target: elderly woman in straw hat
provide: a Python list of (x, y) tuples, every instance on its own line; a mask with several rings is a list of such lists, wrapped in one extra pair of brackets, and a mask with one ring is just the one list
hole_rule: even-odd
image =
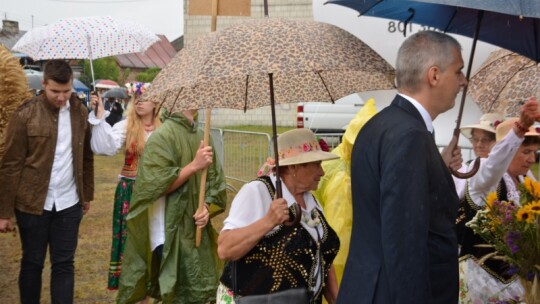
[[(533, 99), (522, 106), (519, 118), (510, 118), (499, 124), (496, 128), (496, 143), (493, 147), (488, 157), (481, 160), (481, 164), (477, 174), (467, 180), (467, 185), (465, 193), (465, 222), (470, 221), (478, 211), (484, 208), (486, 196), (491, 192), (497, 192), (498, 200), (510, 200), (519, 204), (520, 199), (519, 186), (525, 176), (534, 177), (530, 171), (530, 166), (536, 162), (536, 153), (540, 148), (540, 134), (532, 126), (536, 119), (540, 118), (537, 101)], [(494, 251), (490, 248), (478, 247), (477, 244), (485, 244), (485, 240), (473, 232), (471, 228), (465, 227), (461, 241), (460, 262), (460, 303), (486, 303), (494, 299), (505, 300), (518, 298), (523, 295), (523, 290), (516, 276), (508, 274), (509, 265), (500, 260), (489, 259), (482, 263), (476, 262), (487, 254)]]
[[(491, 149), (496, 142), (495, 135), (495, 129), (497, 125), (504, 121), (504, 116), (497, 113), (488, 113), (483, 115), (482, 115), (478, 124), (464, 126), (460, 128), (461, 133), (471, 142), (473, 150), (476, 156), (482, 158), (487, 158)], [(466, 180), (462, 179), (454, 178), (457, 193), (460, 199), (464, 199)], [(463, 173), (467, 171), (469, 163), (463, 165), (459, 171)]]
[[(230, 212), (218, 239), (218, 254), (220, 258), (227, 261), (218, 290), (217, 303), (234, 303), (234, 298), (252, 295), (271, 294), (275, 295), (295, 289), (307, 290), (310, 302), (321, 303), (323, 294), (329, 303), (334, 303), (337, 295), (337, 283), (332, 263), (339, 249), (339, 239), (324, 217), (321, 206), (310, 192), (317, 189), (320, 180), (324, 173), (320, 162), (338, 158), (335, 154), (322, 151), (314, 134), (309, 129), (295, 129), (286, 132), (278, 137), (280, 175), (283, 183), (283, 198), (276, 199), (274, 193), (276, 178), (274, 174), (260, 177), (244, 186), (233, 200)], [(301, 207), (301, 220), (298, 226), (283, 225), (293, 214), (295, 202)], [(294, 303), (294, 299), (285, 301)]]

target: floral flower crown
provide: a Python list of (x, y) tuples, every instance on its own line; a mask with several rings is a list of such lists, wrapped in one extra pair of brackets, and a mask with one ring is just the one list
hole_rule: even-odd
[(132, 82), (134, 83), (126, 83), (125, 86), (127, 89), (129, 95), (131, 96), (135, 95), (133, 94), (139, 95), (143, 94), (150, 86), (150, 83), (136, 82)]

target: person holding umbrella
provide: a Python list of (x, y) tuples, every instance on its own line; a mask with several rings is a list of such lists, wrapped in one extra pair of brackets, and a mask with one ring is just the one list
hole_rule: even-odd
[[(285, 303), (286, 299), (291, 303), (322, 303), (323, 295), (329, 303), (335, 303), (338, 287), (333, 262), (339, 250), (340, 242), (337, 234), (327, 222), (320, 204), (310, 192), (318, 189), (319, 181), (324, 175), (322, 162), (338, 159), (337, 155), (322, 150), (316, 137), (310, 129), (292, 129), (278, 136), (278, 163), (283, 186), (283, 198), (276, 197), (277, 180), (276, 173), (277, 167), (272, 159), (268, 162), (272, 172), (244, 185), (233, 200), (229, 215), (226, 219), (218, 240), (218, 255), (227, 262), (218, 291), (218, 304), (231, 303), (236, 299), (249, 299), (247, 303), (257, 303), (259, 297), (270, 297), (271, 303)], [(286, 224), (291, 215), (302, 217), (299, 225), (290, 225)], [(295, 203), (301, 207), (301, 215), (293, 213)]]
[[(164, 109), (161, 116), (163, 123), (149, 138), (138, 167), (137, 178), (131, 199), (127, 220), (128, 237), (126, 241), (123, 264), (130, 266), (122, 268), (117, 303), (132, 303), (152, 297), (160, 299), (165, 303), (187, 303), (200, 304), (214, 301), (222, 264), (217, 255), (217, 234), (209, 221), (210, 217), (224, 210), (226, 202), (226, 185), (224, 173), (211, 146), (203, 146), (203, 131), (198, 128), (197, 119), (197, 110), (187, 110), (171, 113)], [(203, 196), (207, 207), (199, 211), (199, 187), (201, 180), (201, 171), (207, 168), (206, 191)], [(202, 239), (199, 247), (195, 246), (196, 227), (202, 228)]]
[(412, 303), (417, 304), (458, 303), (458, 247), (455, 224), (459, 201), (450, 172), (437, 147), (433, 135), (433, 120), (440, 114), (452, 108), (458, 93), (467, 83), (462, 70), (464, 65), (459, 42), (449, 35), (432, 31), (421, 31), (407, 38), (398, 51), (396, 70), (396, 81), (398, 92), (391, 105), (377, 114), (365, 124), (355, 140), (351, 160), (351, 180), (353, 207), (353, 221), (350, 248), (338, 297), (338, 303)]
[(73, 303), (74, 277), (74, 259), (77, 246), (79, 226), (83, 216), (89, 211), (94, 192), (94, 178), (93, 155), (90, 145), (91, 129), (87, 122), (88, 112), (72, 91), (73, 71), (65, 60), (51, 60), (45, 66), (43, 83), (44, 93), (29, 100), (17, 109), (10, 120), (6, 136), (5, 152), (0, 165), (0, 232), (10, 231), (13, 227), (12, 217), (16, 216), (22, 247), (22, 254), (19, 285), (21, 303), (40, 303), (42, 272), (48, 248), (51, 262), (51, 303)]
[(115, 193), (112, 225), (113, 229), (111, 256), (108, 278), (108, 289), (113, 290), (118, 289), (119, 278), (121, 273), (124, 248), (127, 235), (126, 218), (129, 208), (132, 191), (136, 179), (138, 164), (148, 137), (162, 124), (157, 116), (159, 112), (159, 106), (153, 102), (140, 102), (139, 97), (144, 91), (144, 86), (140, 85), (135, 87), (130, 91), (133, 101), (128, 109), (127, 118), (112, 126), (106, 122), (106, 117), (110, 113), (104, 109), (102, 98), (93, 98), (91, 106), (97, 110), (90, 112), (89, 121), (92, 126), (92, 135), (91, 146), (94, 153), (112, 156), (123, 148), (125, 152), (125, 161), (120, 174), (120, 178)]

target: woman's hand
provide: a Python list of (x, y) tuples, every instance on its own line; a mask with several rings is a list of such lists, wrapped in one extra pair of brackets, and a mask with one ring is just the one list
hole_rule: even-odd
[(540, 119), (540, 112), (538, 112), (538, 107), (539, 103), (537, 102), (535, 98), (531, 98), (530, 100), (521, 107), (519, 122), (522, 126), (528, 129), (531, 126), (539, 119)]
[(203, 206), (202, 210), (198, 209), (197, 210), (195, 214), (194, 213), (193, 218), (197, 227), (202, 228), (206, 226), (209, 220), (209, 215), (208, 208), (204, 207)]
[(206, 168), (212, 164), (213, 160), (213, 156), (212, 147), (210, 146), (205, 146), (203, 142), (204, 141), (201, 141), (195, 157), (192, 163), (196, 171), (198, 171)]
[(271, 204), (266, 216), (271, 223), (275, 226), (282, 224), (290, 219), (289, 214), (289, 210), (288, 205), (285, 199), (281, 198), (277, 199), (275, 199)]
[(92, 108), (95, 112), (95, 114), (96, 118), (101, 120), (103, 118), (104, 114), (104, 108), (103, 103), (101, 97), (97, 94), (91, 94), (90, 97), (90, 102), (91, 110)]
[(270, 207), (265, 216), (245, 227), (228, 230), (222, 230), (218, 238), (218, 256), (223, 260), (237, 260), (245, 255), (256, 246), (259, 241), (270, 231), (275, 227), (290, 219), (289, 218), (289, 210), (287, 206), (287, 202), (282, 198), (276, 199), (270, 204)]

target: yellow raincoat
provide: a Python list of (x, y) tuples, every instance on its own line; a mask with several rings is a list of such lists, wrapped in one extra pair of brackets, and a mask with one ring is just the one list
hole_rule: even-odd
[(340, 250), (333, 263), (336, 273), (338, 284), (340, 284), (343, 274), (345, 263), (348, 255), (352, 225), (352, 201), (350, 171), (350, 162), (353, 145), (357, 135), (365, 123), (376, 114), (375, 102), (374, 99), (369, 99), (355, 117), (349, 124), (344, 134), (342, 143), (331, 152), (341, 157), (338, 159), (322, 162), (322, 166), (326, 175), (320, 180), (319, 187), (313, 194), (322, 205), (326, 219), (330, 225), (338, 234), (341, 243)]

